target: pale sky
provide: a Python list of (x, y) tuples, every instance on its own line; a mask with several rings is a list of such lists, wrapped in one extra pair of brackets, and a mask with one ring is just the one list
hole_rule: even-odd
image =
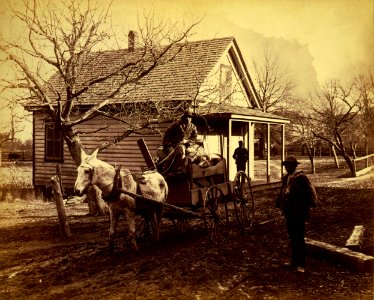
[[(237, 31), (251, 30), (268, 38), (277, 38), (297, 42), (304, 46), (306, 46), (314, 60), (313, 65), (317, 73), (317, 80), (321, 83), (351, 70), (357, 71), (369, 66), (373, 71), (374, 61), (373, 57), (374, 47), (374, 0), (203, 0), (170, 0), (132, 0), (128, 1), (114, 0), (113, 6), (115, 12), (113, 16), (115, 20), (123, 20), (124, 24), (136, 24), (136, 16), (137, 12), (141, 14), (144, 8), (148, 9), (152, 8), (160, 18), (167, 18), (173, 21), (190, 20), (194, 17), (204, 16), (204, 18), (197, 30), (196, 38), (206, 38), (226, 36), (237, 36)], [(251, 56), (246, 54), (251, 51), (250, 45), (238, 43), (245, 58)], [(231, 22), (232, 26), (226, 26), (226, 21)]]
[[(136, 29), (138, 16), (143, 14), (143, 11), (154, 11), (156, 17), (162, 20), (167, 20), (181, 24), (188, 24), (199, 18), (204, 18), (195, 31), (194, 40), (228, 36), (235, 36), (248, 67), (259, 44), (254, 43), (253, 36), (258, 43), (261, 39), (275, 40), (285, 45), (284, 53), (290, 53), (288, 59), (299, 68), (299, 78), (303, 77), (302, 72), (310, 67), (306, 74), (316, 73), (316, 78), (320, 84), (333, 78), (349, 79), (352, 74), (360, 72), (374, 71), (374, 60), (373, 56), (374, 48), (374, 0), (203, 0), (113, 0), (111, 13), (113, 20), (113, 26), (125, 36), (130, 29)], [(5, 18), (1, 18), (0, 23), (1, 32), (7, 34), (13, 30), (6, 27)], [(5, 13), (5, 3), (0, 0), (0, 14)], [(305, 52), (310, 56), (304, 68)], [(5, 115), (0, 111), (1, 120), (5, 120)], [(295, 51), (303, 52), (299, 57)], [(290, 52), (285, 48), (294, 47)], [(11, 0), (12, 4), (20, 0)], [(303, 80), (308, 80), (308, 75)]]

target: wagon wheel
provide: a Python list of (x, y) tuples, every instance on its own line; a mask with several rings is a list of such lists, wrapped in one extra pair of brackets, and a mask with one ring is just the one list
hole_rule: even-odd
[(239, 223), (243, 230), (247, 230), (251, 228), (253, 224), (254, 220), (254, 202), (251, 184), (249, 179), (247, 175), (243, 171), (239, 171), (236, 175), (234, 181), (234, 195), (235, 197), (234, 202), (235, 212)]
[(185, 232), (185, 231), (188, 226), (188, 219), (184, 218), (179, 218), (175, 219), (171, 219), (173, 225), (176, 231), (181, 232)]
[(137, 235), (137, 236), (146, 240), (152, 239), (154, 241), (158, 241), (159, 237), (160, 230), (161, 224), (161, 217), (162, 211), (157, 211), (158, 215), (154, 215), (153, 213), (149, 213), (143, 214), (141, 219), (137, 225), (136, 227)]
[(203, 203), (203, 216), (204, 224), (210, 239), (213, 243), (218, 243), (225, 239), (227, 231), (228, 217), (227, 204), (224, 193), (222, 191), (218, 186), (212, 185), (207, 189)]

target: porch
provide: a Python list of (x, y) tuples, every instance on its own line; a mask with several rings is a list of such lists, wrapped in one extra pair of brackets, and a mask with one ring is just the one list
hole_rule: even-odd
[(283, 169), (281, 163), (285, 157), (285, 125), (289, 123), (287, 119), (273, 114), (265, 113), (259, 110), (243, 108), (230, 107), (228, 111), (221, 111), (204, 115), (204, 122), (208, 123), (209, 128), (200, 125), (201, 131), (201, 137), (206, 143), (209, 152), (221, 154), (227, 160), (227, 180), (233, 180), (237, 171), (233, 154), (238, 145), (238, 141), (243, 141), (244, 147), (249, 151), (249, 159), (246, 166), (246, 173), (250, 179), (255, 190), (260, 190), (268, 188), (280, 186), (281, 179), (283, 175)]

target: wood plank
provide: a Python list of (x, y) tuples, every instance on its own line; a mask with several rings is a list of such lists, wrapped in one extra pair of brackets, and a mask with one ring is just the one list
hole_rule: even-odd
[(333, 245), (318, 241), (313, 240), (305, 237), (306, 246), (308, 253), (315, 254), (324, 258), (329, 258), (333, 260), (346, 265), (354, 269), (359, 271), (368, 272), (373, 271), (374, 263), (374, 257), (357, 252), (351, 250), (347, 248), (338, 247)]
[(208, 167), (206, 168), (202, 168), (198, 166), (193, 164), (192, 167), (193, 178), (199, 178), (211, 176), (216, 175), (224, 174), (225, 166), (225, 160), (221, 161), (215, 166)]
[(151, 155), (147, 146), (143, 138), (142, 138), (137, 141), (137, 142), (141, 151), (141, 153), (143, 157), (148, 168), (152, 169), (156, 169), (156, 167)]
[(345, 246), (351, 250), (356, 251), (358, 251), (362, 249), (363, 244), (364, 240), (365, 228), (363, 225), (358, 225), (356, 226), (355, 226), (349, 238), (346, 242)]

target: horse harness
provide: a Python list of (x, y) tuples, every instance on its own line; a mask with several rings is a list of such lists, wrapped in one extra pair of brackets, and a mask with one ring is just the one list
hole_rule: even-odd
[[(111, 193), (105, 197), (103, 197), (103, 200), (109, 203), (110, 202), (114, 201), (119, 198), (120, 194), (123, 193), (124, 190), (122, 182), (121, 170), (121, 166), (120, 165), (115, 167), (115, 175), (113, 181), (113, 187)], [(138, 173), (131, 173), (131, 174), (137, 185), (136, 192), (136, 194), (142, 196), (141, 187), (140, 189), (140, 184), (146, 184), (145, 179), (143, 175)]]

